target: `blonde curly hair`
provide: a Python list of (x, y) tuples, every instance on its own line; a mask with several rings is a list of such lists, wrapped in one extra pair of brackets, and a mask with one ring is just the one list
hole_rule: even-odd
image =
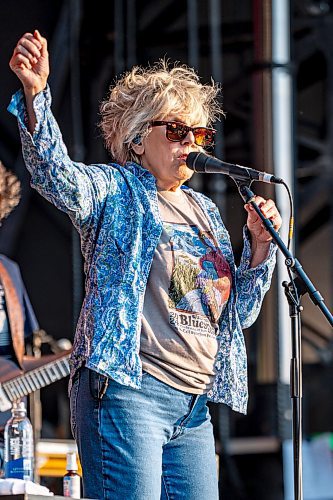
[(146, 137), (151, 130), (150, 123), (155, 120), (162, 120), (171, 115), (178, 115), (192, 123), (209, 126), (224, 113), (218, 98), (220, 91), (219, 86), (212, 81), (211, 84), (202, 84), (193, 68), (183, 65), (175, 64), (170, 66), (168, 61), (160, 60), (151, 67), (146, 68), (137, 66), (123, 75), (110, 89), (108, 97), (101, 104), (100, 109), (101, 119), (100, 124), (106, 148), (117, 162), (124, 164), (128, 161), (134, 161), (140, 164), (140, 159), (132, 149), (133, 139)]
[(11, 212), (18, 204), (20, 200), (21, 189), (20, 182), (16, 176), (11, 172), (7, 170), (0, 160), (0, 222), (8, 216)]

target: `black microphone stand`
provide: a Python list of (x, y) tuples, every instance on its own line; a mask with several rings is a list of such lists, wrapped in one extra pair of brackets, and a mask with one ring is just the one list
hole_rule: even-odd
[(324, 299), (316, 289), (304, 271), (299, 261), (295, 258), (285, 245), (279, 235), (275, 230), (270, 220), (265, 218), (260, 209), (254, 200), (256, 195), (250, 190), (251, 182), (234, 180), (237, 186), (240, 194), (244, 201), (252, 206), (262, 221), (265, 228), (270, 234), (280, 250), (286, 258), (285, 263), (287, 267), (296, 277), (290, 283), (282, 282), (289, 305), (289, 313), (291, 320), (292, 348), (292, 355), (290, 369), (290, 388), (292, 403), (292, 423), (294, 475), (294, 496), (295, 500), (303, 500), (302, 479), (302, 374), (301, 351), (301, 323), (300, 314), (303, 308), (300, 304), (300, 297), (307, 293), (314, 304), (319, 307), (331, 326), (333, 326), (333, 317), (327, 307), (324, 303)]

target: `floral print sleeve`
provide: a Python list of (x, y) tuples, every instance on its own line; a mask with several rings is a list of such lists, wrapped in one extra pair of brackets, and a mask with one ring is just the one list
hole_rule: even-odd
[(81, 163), (73, 162), (69, 156), (57, 123), (51, 111), (51, 95), (48, 86), (45, 90), (36, 95), (33, 105), (37, 120), (37, 124), (32, 137), (26, 126), (27, 119), (24, 95), (21, 90), (14, 95), (8, 109), (17, 117), (22, 144), (23, 156), (27, 167), (31, 175), (31, 184), (36, 190), (57, 207), (69, 215), (77, 228), (84, 224), (88, 224), (98, 217), (99, 212), (112, 182), (112, 177), (108, 176), (104, 166), (96, 165), (87, 166)]
[(270, 286), (271, 280), (275, 265), (277, 246), (273, 243), (271, 243), (268, 255), (266, 259), (261, 264), (254, 268), (250, 268), (251, 256), (251, 245), (248, 233), (247, 226), (244, 229), (244, 246), (241, 261), (236, 273), (237, 277), (237, 289), (238, 299), (236, 303), (237, 310), (242, 329), (250, 327), (255, 321), (259, 314), (263, 299)]

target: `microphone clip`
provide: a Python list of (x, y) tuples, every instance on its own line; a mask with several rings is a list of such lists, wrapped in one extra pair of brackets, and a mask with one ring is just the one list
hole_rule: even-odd
[(251, 185), (252, 185), (253, 179), (243, 180), (235, 179), (235, 178), (231, 176), (232, 179), (235, 183), (241, 196), (245, 203), (249, 203), (255, 200), (255, 196), (254, 192), (250, 189)]

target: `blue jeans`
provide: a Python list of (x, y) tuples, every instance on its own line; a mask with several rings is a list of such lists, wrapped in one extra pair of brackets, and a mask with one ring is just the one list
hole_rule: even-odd
[(114, 500), (158, 500), (162, 499), (189, 500), (218, 500), (218, 488), (213, 431), (208, 408), (206, 395), (193, 395), (173, 388), (146, 373), (143, 374), (142, 390), (137, 390), (120, 384), (84, 367), (77, 372), (71, 392), (71, 422), (73, 434), (77, 442), (83, 473), (83, 496), (87, 498)]

